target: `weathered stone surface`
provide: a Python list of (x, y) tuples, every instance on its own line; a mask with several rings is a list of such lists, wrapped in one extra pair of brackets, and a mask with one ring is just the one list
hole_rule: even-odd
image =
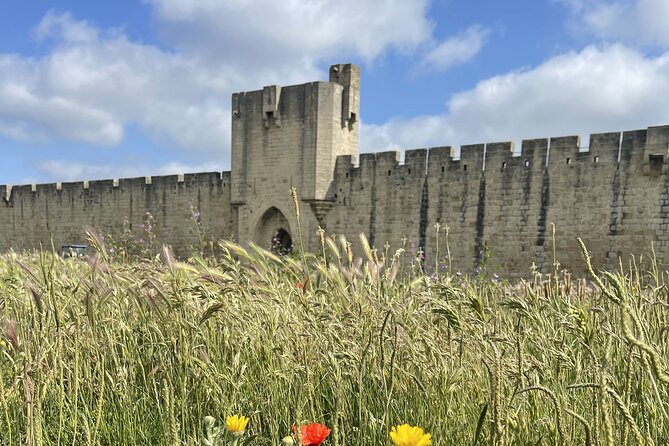
[[(329, 81), (290, 86), (272, 86), (232, 95), (232, 172), (19, 186), (0, 186), (0, 250), (37, 248), (82, 242), (84, 225), (92, 225), (103, 233), (118, 231), (125, 218), (135, 229), (144, 222), (146, 211), (155, 216), (157, 241), (171, 244), (179, 254), (198, 244), (191, 209), (200, 210), (201, 224), (213, 238), (230, 238), (242, 242), (250, 240), (268, 248), (272, 234), (283, 228), (297, 244), (298, 223), (289, 189), (294, 186), (300, 197), (300, 226), (306, 249), (318, 249), (317, 227), (321, 226), (331, 234), (343, 234), (356, 244), (361, 231), (380, 251), (388, 242), (391, 255), (399, 247), (425, 250), (427, 266), (446, 253), (446, 225), (453, 268), (469, 272), (485, 263), (489, 270), (509, 275), (527, 275), (532, 265), (549, 272), (555, 260), (577, 273), (583, 270), (576, 237), (583, 237), (598, 268), (616, 268), (620, 257), (650, 253), (651, 243), (662, 266), (669, 264), (669, 184), (668, 167), (669, 126), (591, 135), (588, 149), (582, 150), (577, 136), (525, 140), (516, 154), (511, 143), (489, 143), (461, 147), (461, 157), (455, 160), (451, 146), (406, 151), (403, 165), (396, 151), (357, 155), (360, 73), (356, 65), (331, 66)], [(438, 255), (435, 222), (441, 225)]]

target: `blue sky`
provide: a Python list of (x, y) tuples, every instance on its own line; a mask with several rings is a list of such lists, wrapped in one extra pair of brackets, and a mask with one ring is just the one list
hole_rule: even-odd
[(361, 152), (511, 140), (518, 144), (522, 138), (555, 136), (635, 129), (669, 123), (669, 0), (287, 0), (159, 0), (96, 2), (85, 0), (0, 1), (0, 185), (149, 175), (230, 169), (230, 94), (273, 84), (288, 85), (326, 78), (330, 64), (352, 62), (362, 67), (361, 116)]

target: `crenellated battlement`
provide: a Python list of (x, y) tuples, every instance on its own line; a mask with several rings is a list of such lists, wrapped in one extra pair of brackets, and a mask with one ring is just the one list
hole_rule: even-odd
[(230, 181), (230, 172), (208, 172), (204, 173), (197, 173), (113, 179), (87, 180), (72, 182), (38, 183), (18, 185), (0, 185), (0, 196), (4, 199), (5, 205), (11, 206), (13, 202), (21, 198), (45, 195), (63, 194), (67, 195), (122, 192), (132, 190), (140, 190), (153, 187), (160, 188), (170, 187), (174, 188), (194, 186), (229, 187)]
[(493, 257), (500, 271), (516, 271), (535, 266), (545, 268), (550, 266), (548, 248), (554, 226), (556, 246), (569, 253), (569, 263), (579, 261), (579, 250), (575, 243), (576, 236), (583, 237), (597, 254), (601, 267), (615, 267), (618, 257), (633, 252), (666, 246), (669, 211), (667, 168), (669, 140), (669, 125), (641, 130), (592, 134), (585, 149), (577, 135), (523, 140), (518, 151), (512, 142), (498, 142), (461, 146), (458, 157), (453, 147), (447, 146), (405, 151), (404, 163), (400, 162), (400, 152), (363, 153), (357, 158), (350, 156), (338, 157), (335, 170), (335, 206), (332, 226), (352, 237), (363, 227), (378, 245), (383, 241), (397, 241), (397, 234), (402, 234), (417, 242), (430, 253), (436, 243), (430, 240), (430, 228), (437, 222), (450, 228), (450, 236), (456, 240), (454, 254), (467, 260), (462, 270), (472, 269), (483, 262), (483, 250), (497, 251)]
[(669, 125), (640, 130), (591, 134), (589, 140), (589, 145), (584, 148), (578, 135), (523, 140), (519, 151), (515, 151), (514, 142), (499, 142), (463, 145), (457, 156), (453, 146), (443, 146), (421, 149), (406, 150), (404, 163), (400, 162), (401, 155), (400, 151), (377, 152), (360, 154), (357, 161), (355, 156), (342, 156), (337, 158), (336, 171), (337, 177), (349, 172), (351, 178), (369, 173), (375, 168), (380, 173), (386, 169), (391, 171), (390, 175), (403, 172), (413, 166), (415, 171), (420, 171), (419, 165), (425, 163), (423, 171), (428, 175), (442, 171), (454, 172), (460, 170), (471, 175), (477, 175), (484, 171), (526, 168), (536, 164), (553, 170), (557, 173), (560, 169), (572, 169), (578, 164), (595, 168), (599, 165), (617, 164), (622, 160), (636, 160), (646, 171), (653, 163), (661, 163), (665, 174), (669, 159)]
[[(413, 254), (424, 252), (426, 269), (449, 265), (464, 272), (483, 267), (503, 275), (527, 275), (532, 268), (548, 272), (556, 261), (578, 273), (583, 271), (577, 237), (582, 237), (591, 253), (596, 268), (615, 268), (622, 257), (650, 252), (651, 244), (658, 261), (669, 268), (669, 125), (639, 130), (591, 134), (585, 142), (577, 136), (548, 137), (523, 140), (517, 148), (512, 142), (491, 142), (454, 147), (446, 146), (405, 150), (403, 162), (398, 151), (357, 154), (361, 70), (350, 63), (331, 66), (328, 80), (289, 86), (271, 85), (258, 90), (233, 94), (231, 101), (232, 148), (231, 171), (12, 186), (0, 185), (0, 250), (23, 249), (82, 242), (84, 225), (92, 225), (103, 233), (117, 233), (124, 228), (143, 228), (149, 214), (158, 242), (172, 244), (178, 253), (187, 254), (199, 243), (204, 228), (210, 240), (229, 238), (242, 242), (252, 240), (268, 248), (271, 239), (286, 248), (291, 246), (291, 237), (300, 229), (307, 249), (317, 249), (319, 227), (331, 234), (342, 234), (355, 243), (362, 231), (373, 246), (403, 247)], [(298, 191), (301, 211), (298, 221), (289, 191), (292, 187)], [(448, 233), (450, 260), (437, 248), (444, 245)]]
[(233, 217), (230, 211), (230, 172), (210, 172), (161, 176), (6, 186), (0, 186), (0, 196), (4, 197), (0, 205), (0, 227), (4, 231), (0, 239), (0, 249), (28, 249), (85, 242), (83, 230), (84, 226), (93, 226), (101, 233), (119, 236), (123, 230), (140, 230), (146, 222), (147, 214), (151, 216), (154, 232), (159, 241), (172, 244), (177, 251), (185, 254), (196, 246), (193, 215), (197, 212), (197, 220), (208, 227), (212, 237), (233, 237)]

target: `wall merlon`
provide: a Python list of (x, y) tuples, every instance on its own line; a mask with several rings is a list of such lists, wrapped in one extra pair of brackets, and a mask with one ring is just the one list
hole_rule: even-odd
[(650, 145), (654, 145), (658, 144), (665, 145), (669, 144), (669, 125), (662, 126), (654, 126), (648, 127), (647, 132), (647, 138), (646, 142)]
[(637, 130), (623, 131), (623, 143), (629, 142), (628, 143), (632, 142), (636, 144), (640, 143), (645, 144), (647, 139), (647, 129), (639, 129)]
[(620, 144), (621, 144), (622, 132), (609, 132), (607, 133), (599, 133), (590, 135), (588, 150), (593, 155), (604, 156), (609, 157), (613, 156), (617, 159)]
[(216, 184), (220, 182), (222, 177), (221, 172), (215, 171), (213, 172), (191, 173), (184, 174), (184, 180), (187, 184), (192, 185), (201, 185)]
[(114, 180), (115, 184), (114, 183), (114, 188), (126, 190), (130, 189), (141, 190), (147, 187), (146, 181), (145, 177), (136, 177), (134, 178), (125, 178)]
[(431, 174), (442, 173), (452, 169), (452, 165), (456, 163), (459, 169), (459, 161), (454, 161), (454, 147), (450, 146), (441, 146), (437, 147), (428, 148), (428, 173)]
[(514, 146), (513, 142), (499, 142), (495, 143), (490, 143), (486, 144), (486, 164), (491, 160), (500, 161), (506, 161), (514, 156)]
[[(92, 192), (107, 191), (111, 192), (114, 188), (114, 181), (110, 179), (104, 179), (102, 180), (95, 180), (89, 181), (89, 188), (88, 190)], [(83, 188), (83, 183), (82, 186)]]
[(549, 143), (551, 151), (555, 150), (561, 153), (572, 153), (580, 151), (580, 136), (574, 135), (568, 136), (552, 137), (549, 139)]
[[(669, 161), (669, 126), (654, 126), (647, 129), (646, 139), (644, 151), (644, 163), (659, 163), (664, 164), (662, 170), (663, 174), (667, 172), (667, 164)], [(653, 167), (649, 167), (650, 170)]]
[[(56, 183), (56, 191), (66, 193), (79, 193), (83, 192), (84, 188), (84, 182), (65, 182), (61, 183)], [(32, 191), (32, 184), (31, 189)]]
[(485, 144), (474, 144), (470, 145), (462, 145), (460, 151), (460, 165), (463, 171), (466, 171), (470, 173), (478, 172), (482, 172), (484, 168), (484, 164)]
[[(12, 186), (11, 193), (11, 200), (15, 200), (19, 197), (24, 197), (22, 196), (30, 197), (32, 194), (32, 185), (18, 185), (16, 186)], [(46, 185), (47, 184), (38, 185), (38, 192), (41, 188), (41, 193), (52, 193), (56, 192), (55, 184), (53, 183)]]
[(367, 171), (375, 168), (376, 163), (377, 153), (362, 153), (359, 157), (359, 169), (362, 171)]
[(428, 149), (414, 149), (404, 152), (404, 164), (408, 174), (408, 169), (411, 169), (412, 173), (419, 173), (423, 174), (423, 175), (427, 173), (428, 153)]
[(587, 153), (581, 152), (579, 136), (575, 135), (571, 136), (553, 137), (549, 139), (548, 160), (549, 166), (553, 167), (555, 166), (570, 165), (589, 156)]
[(549, 138), (536, 138), (534, 139), (527, 139), (522, 141), (520, 157), (525, 164), (528, 160), (534, 165), (538, 164), (541, 166), (545, 166), (548, 153)]
[(382, 170), (385, 169), (394, 169), (398, 167), (400, 162), (400, 157), (401, 155), (399, 151), (387, 151), (385, 152), (381, 152), (376, 154), (376, 163), (378, 168)]
[(620, 147), (620, 162), (628, 163), (634, 160), (640, 164), (644, 164), (643, 160), (648, 158), (644, 154), (647, 130), (645, 129), (639, 129), (641, 130), (624, 131), (622, 134), (622, 139)]

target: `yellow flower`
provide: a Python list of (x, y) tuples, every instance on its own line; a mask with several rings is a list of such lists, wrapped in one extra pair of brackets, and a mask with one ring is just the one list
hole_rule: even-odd
[(403, 425), (392, 427), (390, 434), (390, 436), (395, 446), (428, 446), (432, 444), (431, 439), (431, 434), (426, 434), (423, 429), (417, 426), (411, 426), (408, 424), (403, 424)]
[(238, 415), (233, 416), (228, 416), (226, 419), (226, 426), (229, 432), (236, 436), (241, 436), (245, 431), (250, 418)]

